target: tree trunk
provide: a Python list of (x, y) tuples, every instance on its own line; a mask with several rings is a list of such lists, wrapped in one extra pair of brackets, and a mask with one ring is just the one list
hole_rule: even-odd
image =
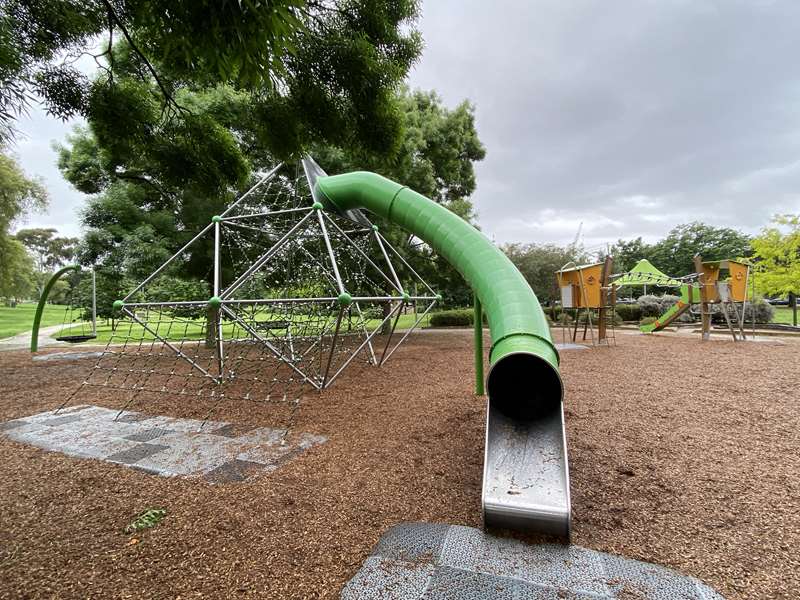
[(391, 311), (391, 302), (386, 302), (382, 304), (382, 315), (383, 323), (380, 334), (383, 335), (388, 335), (391, 330), (391, 319), (387, 319), (387, 318)]
[(790, 305), (792, 306), (793, 316), (793, 326), (797, 326), (798, 322), (797, 315), (797, 296), (795, 293), (791, 292), (789, 296)]
[(206, 314), (206, 325), (205, 348), (213, 348), (216, 346), (217, 332), (217, 325), (219, 309), (218, 308), (208, 307)]

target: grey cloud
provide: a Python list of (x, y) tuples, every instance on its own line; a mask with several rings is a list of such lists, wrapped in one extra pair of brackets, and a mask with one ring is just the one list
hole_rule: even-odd
[[(638, 1), (620, 2), (427, 2), (422, 27), (428, 48), (411, 81), (417, 86), (438, 88), (452, 104), (467, 96), (476, 103), (479, 131), (488, 148), (487, 159), (478, 168), (479, 189), (475, 197), (483, 228), (499, 241), (570, 241), (580, 221), (592, 222), (591, 239), (597, 243), (632, 236), (658, 237), (677, 223), (696, 219), (755, 232), (776, 211), (800, 210), (800, 201), (793, 184), (800, 172), (789, 167), (800, 159), (798, 70), (794, 59), (800, 47), (796, 34), (800, 5), (792, 2), (742, 2)], [(637, 207), (625, 202), (632, 197), (642, 199)]]

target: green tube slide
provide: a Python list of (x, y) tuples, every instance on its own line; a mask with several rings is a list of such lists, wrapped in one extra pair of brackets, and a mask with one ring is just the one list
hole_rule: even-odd
[(314, 186), (314, 197), (328, 209), (340, 213), (354, 209), (365, 209), (401, 227), (427, 243), (457, 269), (474, 291), (487, 317), (492, 339), (487, 387), (490, 404), (508, 417), (520, 419), (532, 419), (548, 415), (560, 408), (563, 389), (558, 369), (559, 355), (551, 339), (548, 323), (537, 298), (523, 276), (503, 252), (495, 246), (479, 231), (449, 210), (414, 191), (379, 175), (368, 172), (354, 172), (341, 175), (319, 177)]

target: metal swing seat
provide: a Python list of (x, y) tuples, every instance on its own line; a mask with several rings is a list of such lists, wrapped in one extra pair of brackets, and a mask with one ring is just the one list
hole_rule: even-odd
[(55, 338), (57, 341), (61, 341), (69, 343), (79, 343), (91, 340), (97, 337), (95, 334), (80, 334), (78, 335), (68, 335), (58, 336)]

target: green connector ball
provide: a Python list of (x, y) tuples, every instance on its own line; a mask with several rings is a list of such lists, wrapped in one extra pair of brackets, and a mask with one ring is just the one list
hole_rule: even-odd
[(208, 307), (216, 309), (220, 307), (222, 303), (222, 299), (217, 296), (214, 296), (209, 299), (208, 303)]
[(113, 302), (112, 306), (115, 311), (118, 311), (122, 309), (125, 303), (121, 300), (117, 300)]
[(345, 307), (349, 306), (352, 302), (352, 296), (345, 292), (340, 294), (337, 298), (337, 300), (340, 306)]
[(218, 215), (214, 215), (211, 220), (213, 224), (214, 223), (218, 223), (222, 221), (222, 217)]
[(442, 301), (442, 295), (437, 293), (435, 297), (437, 301)]
[(324, 208), (322, 203), (318, 202), (314, 202), (312, 205), (312, 208), (316, 210), (321, 210)]
[(378, 230), (379, 232), (379, 226), (373, 224), (372, 227), (373, 231), (377, 232)]
[(404, 293), (403, 296), (403, 300), (405, 303), (409, 303), (411, 299), (409, 294), (408, 293)]

